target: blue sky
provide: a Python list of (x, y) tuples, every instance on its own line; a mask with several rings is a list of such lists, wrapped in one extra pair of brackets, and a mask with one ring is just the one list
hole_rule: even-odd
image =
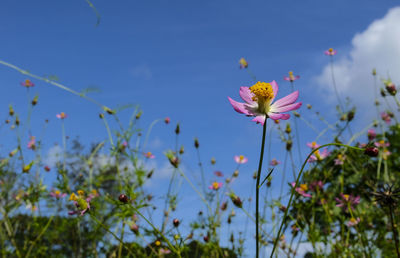
[[(323, 83), (323, 70), (329, 60), (322, 52), (331, 47), (339, 50), (337, 58), (355, 58), (351, 54), (355, 47), (353, 40), (356, 35), (364, 32), (372, 22), (385, 16), (390, 9), (398, 5), (397, 1), (375, 1), (371, 0), (355, 1), (286, 1), (114, 1), (98, 0), (93, 2), (101, 16), (100, 24), (96, 26), (96, 15), (85, 1), (24, 1), (3, 0), (0, 4), (0, 59), (18, 66), (38, 75), (57, 75), (62, 83), (77, 91), (90, 87), (95, 87), (102, 91), (89, 95), (100, 102), (113, 108), (125, 104), (139, 104), (144, 112), (140, 123), (145, 129), (153, 120), (170, 116), (171, 124), (167, 126), (161, 123), (154, 128), (151, 149), (157, 155), (157, 166), (162, 167), (164, 163), (162, 155), (163, 151), (174, 146), (173, 130), (176, 122), (180, 122), (182, 130), (181, 141), (189, 151), (186, 166), (195, 169), (195, 153), (192, 148), (193, 138), (199, 137), (202, 157), (205, 163), (213, 156), (217, 158), (217, 166), (208, 170), (220, 169), (228, 175), (234, 168), (233, 155), (243, 154), (249, 157), (249, 162), (244, 167), (243, 181), (250, 186), (251, 180), (244, 173), (252, 174), (257, 165), (261, 127), (251, 122), (249, 118), (234, 112), (228, 101), (227, 95), (239, 101), (239, 86), (251, 85), (253, 81), (246, 71), (239, 69), (238, 60), (244, 56), (249, 62), (251, 71), (262, 81), (276, 80), (280, 86), (279, 99), (291, 91), (288, 83), (282, 80), (290, 69), (302, 77), (295, 85), (300, 91), (300, 100), (313, 105), (328, 117), (334, 115), (334, 105), (328, 101), (332, 92), (324, 92), (326, 85), (316, 83), (316, 77)], [(45, 149), (49, 148), (56, 142), (60, 143), (61, 131), (60, 123), (55, 118), (55, 114), (64, 111), (69, 115), (66, 125), (67, 134), (73, 137), (79, 135), (81, 140), (86, 144), (107, 139), (106, 131), (98, 115), (101, 110), (95, 105), (45, 83), (33, 80), (36, 84), (31, 93), (39, 93), (39, 102), (32, 119), (32, 135), (40, 134), (44, 119), (49, 118), (50, 122), (46, 132)], [(0, 97), (0, 122), (7, 118), (8, 104), (12, 103), (23, 118), (27, 110), (25, 89), (18, 84), (28, 77), (6, 67), (0, 66), (0, 86), (2, 90)], [(15, 142), (14, 134), (2, 127), (3, 134), (0, 138), (0, 153), (8, 153)], [(268, 155), (282, 159), (283, 147), (276, 135), (272, 137), (273, 154)], [(303, 144), (314, 139), (315, 135), (305, 124), (300, 124)], [(120, 112), (121, 120), (127, 123), (131, 110)], [(307, 112), (304, 106), (301, 113)]]

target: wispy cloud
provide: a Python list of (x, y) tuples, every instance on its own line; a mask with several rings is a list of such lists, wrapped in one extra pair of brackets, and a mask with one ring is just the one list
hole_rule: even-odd
[(153, 78), (153, 74), (148, 65), (142, 64), (144, 65), (139, 65), (134, 67), (131, 71), (131, 75), (136, 78), (141, 79), (149, 80)]

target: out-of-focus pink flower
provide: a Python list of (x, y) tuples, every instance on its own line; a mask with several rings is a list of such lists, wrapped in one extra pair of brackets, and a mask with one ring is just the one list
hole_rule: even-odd
[(338, 154), (336, 159), (334, 160), (334, 164), (337, 165), (343, 165), (346, 158), (346, 156), (341, 154)]
[(164, 120), (165, 123), (168, 124), (170, 123), (170, 118), (168, 117), (167, 116)]
[(336, 197), (337, 205), (335, 206), (344, 208), (345, 211), (347, 211), (349, 206), (352, 208), (350, 209), (354, 209), (354, 206), (360, 203), (360, 196), (356, 196), (356, 197), (352, 195), (346, 194), (341, 193), (339, 198)]
[(311, 163), (317, 161), (321, 161), (330, 155), (330, 152), (326, 149), (324, 149), (321, 154), (318, 149), (309, 159), (308, 162)]
[(331, 48), (330, 48), (324, 52), (326, 56), (327, 55), (332, 56), (336, 54), (337, 52), (338, 51)]
[(321, 146), (318, 144), (314, 141), (315, 142), (307, 143), (307, 146), (311, 148), (311, 149), (315, 149)]
[(214, 175), (218, 177), (223, 177), (224, 176), (222, 172), (220, 171), (216, 171), (215, 170)]
[(69, 199), (75, 203), (76, 209), (75, 211), (69, 211), (68, 213), (69, 215), (80, 214), (80, 216), (82, 216), (87, 212), (89, 211), (91, 207), (90, 204), (91, 201), (94, 197), (91, 193), (86, 199), (82, 196), (84, 195), (83, 191), (79, 190), (78, 192), (78, 196), (74, 193), (72, 193)]
[(369, 129), (367, 132), (368, 139), (371, 141), (375, 139), (376, 135), (376, 131), (373, 129)]
[(55, 116), (60, 119), (64, 119), (67, 118), (67, 114), (63, 112), (60, 113)]
[(352, 227), (356, 225), (360, 222), (360, 218), (359, 217), (356, 219), (352, 217), (347, 223), (346, 225), (349, 227)]
[(51, 169), (47, 164), (44, 168), (46, 172), (49, 172)]
[(290, 76), (284, 76), (284, 80), (292, 82), (300, 78), (300, 76), (298, 75), (294, 76), (292, 71), (289, 71), (288, 75)]
[(67, 195), (66, 193), (62, 193), (58, 190), (57, 190), (50, 192), (50, 195), (55, 198), (58, 199), (65, 197)]
[(271, 166), (276, 166), (282, 163), (278, 160), (274, 158), (273, 158), (270, 163)]
[[(296, 192), (302, 196), (305, 197), (309, 198), (313, 196), (312, 195), (305, 192), (309, 191), (308, 190), (308, 188), (307, 184), (300, 184), (300, 186), (296, 188), (295, 189)], [(295, 187), (296, 183), (294, 182), (291, 183), (292, 187)]]
[(248, 62), (243, 58), (242, 57), (239, 61), (240, 69), (243, 69), (248, 67)]
[(381, 140), (379, 141), (374, 143), (375, 146), (378, 147), (384, 148), (390, 146), (390, 143), (388, 142), (383, 141), (385, 140)]
[(386, 122), (385, 123), (389, 125), (391, 122), (391, 116), (386, 112), (382, 112), (381, 115), (382, 120)]
[(322, 190), (324, 186), (323, 182), (320, 179), (319, 181), (315, 181), (310, 183), (310, 190), (315, 192), (318, 190), (316, 189)]
[(387, 159), (391, 154), (391, 152), (387, 149), (385, 148), (382, 152), (382, 157), (384, 160), (388, 160)]
[(151, 159), (155, 158), (155, 154), (154, 156), (151, 152), (147, 152), (146, 154), (145, 152), (145, 157)]
[(212, 190), (218, 190), (222, 187), (223, 183), (221, 182), (213, 182), (208, 188)]
[(27, 88), (31, 87), (35, 87), (33, 86), (35, 85), (31, 80), (27, 79), (23, 82), (21, 82), (21, 85)]
[(169, 254), (172, 252), (168, 249), (166, 248), (162, 248), (159, 250), (160, 254)]
[(235, 162), (239, 164), (243, 164), (247, 163), (248, 159), (248, 158), (242, 155), (235, 155), (234, 158)]
[(280, 120), (278, 119), (286, 120), (290, 118), (290, 114), (282, 114), (282, 113), (298, 109), (302, 104), (301, 102), (295, 103), (299, 95), (298, 91), (293, 92), (285, 97), (273, 102), (278, 92), (278, 88), (277, 82), (273, 81), (269, 83), (263, 82), (258, 82), (250, 87), (240, 87), (240, 97), (246, 102), (241, 103), (234, 100), (229, 97), (228, 98), (235, 111), (246, 115), (247, 116), (255, 117), (252, 121), (263, 124), (266, 118), (270, 118), (274, 120)]
[(35, 136), (31, 136), (30, 139), (30, 140), (27, 145), (28, 149), (30, 149), (34, 150), (35, 148)]

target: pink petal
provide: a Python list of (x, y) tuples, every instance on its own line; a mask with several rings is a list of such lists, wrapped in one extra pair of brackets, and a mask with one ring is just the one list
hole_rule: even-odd
[(270, 83), (271, 85), (273, 90), (274, 96), (271, 101), (272, 103), (273, 101), (277, 95), (278, 94), (278, 90), (279, 88), (275, 80), (274, 80)]
[(274, 105), (272, 105), (270, 110), (272, 111), (270, 112), (277, 112), (281, 113), (282, 112), (286, 112), (290, 111), (295, 110), (301, 107), (302, 103), (303, 102), (299, 102), (297, 103), (291, 104), (279, 107), (280, 108), (274, 108)]
[(241, 88), (240, 86), (240, 90), (239, 93), (242, 99), (249, 104), (253, 104), (255, 101), (252, 100), (253, 94), (250, 90), (249, 87), (246, 87), (242, 86)]
[(245, 103), (240, 103), (236, 101), (235, 101), (229, 97), (228, 98), (235, 111), (238, 111), (236, 112), (251, 116), (254, 115), (249, 109), (246, 105)]
[(296, 91), (276, 101), (275, 103), (271, 105), (271, 108), (277, 108), (288, 105), (293, 103), (298, 99), (299, 93), (300, 92)]
[(264, 115), (259, 115), (261, 116), (257, 116), (253, 119), (251, 120), (257, 123), (261, 123), (259, 124), (264, 125), (265, 117)]
[(286, 120), (290, 118), (290, 115), (289, 114), (285, 114), (275, 113), (269, 112), (268, 115), (268, 117), (274, 120)]
[(284, 80), (289, 81), (290, 81), (290, 78), (286, 76), (284, 76)]

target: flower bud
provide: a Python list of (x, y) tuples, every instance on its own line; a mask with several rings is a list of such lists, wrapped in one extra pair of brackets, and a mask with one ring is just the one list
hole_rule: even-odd
[(184, 152), (184, 148), (183, 144), (180, 148), (179, 153), (181, 156)]
[(289, 151), (291, 150), (292, 146), (292, 141), (290, 140), (289, 139), (286, 143), (286, 150)]
[(176, 127), (175, 132), (177, 135), (180, 133), (180, 129), (179, 122)]
[(354, 118), (355, 112), (356, 111), (352, 110), (348, 112), (347, 117), (347, 121), (349, 122), (353, 120)]
[(216, 160), (213, 156), (211, 159), (211, 164), (214, 165), (215, 165), (216, 161)]
[(378, 148), (374, 147), (369, 147), (365, 149), (364, 154), (365, 154), (371, 157), (377, 157), (379, 153), (379, 152)]
[(142, 115), (142, 111), (140, 111), (136, 114), (136, 118), (135, 116), (136, 120), (140, 119), (141, 115)]
[(10, 104), (9, 109), (9, 115), (12, 116), (13, 116), (15, 112), (14, 111), (12, 106)]
[(236, 169), (233, 174), (233, 177), (238, 177), (239, 173), (238, 169), (237, 171)]
[(199, 142), (197, 138), (195, 138), (194, 141), (194, 145), (197, 150), (199, 147)]
[(376, 74), (376, 70), (375, 67), (372, 71), (372, 75), (375, 76), (376, 76), (377, 72)]
[(312, 105), (308, 104), (306, 105), (307, 109), (311, 109), (312, 107)]
[(181, 222), (177, 219), (174, 219), (173, 222), (174, 227), (178, 227), (180, 223)]
[(31, 103), (33, 107), (34, 106), (38, 103), (38, 96), (36, 95), (32, 101)]
[(286, 126), (285, 132), (288, 134), (292, 133), (291, 132), (291, 130), (290, 123), (287, 123)]
[(129, 199), (125, 194), (120, 194), (119, 197), (119, 201), (123, 203), (128, 203)]
[(102, 113), (100, 113), (99, 116), (100, 119), (103, 119), (104, 118), (104, 114)]
[(299, 113), (295, 111), (293, 113), (295, 117), (300, 117), (300, 113)]

